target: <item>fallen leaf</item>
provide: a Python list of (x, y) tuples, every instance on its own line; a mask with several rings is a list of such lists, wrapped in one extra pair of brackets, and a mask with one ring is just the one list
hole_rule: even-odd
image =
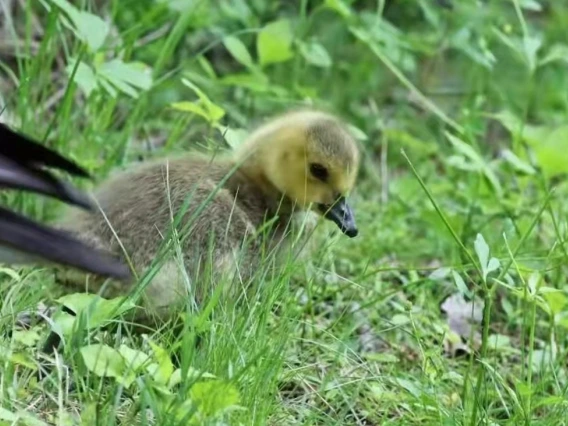
[[(447, 322), (452, 335), (448, 336), (445, 342), (445, 347), (447, 355), (456, 356), (459, 351), (469, 352), (472, 347), (476, 349), (480, 346), (481, 336), (479, 332), (474, 329), (475, 325), (480, 323), (482, 319), (484, 305), (483, 301), (477, 298), (471, 301), (466, 301), (461, 294), (457, 293), (447, 298), (442, 304), (441, 309), (447, 314)], [(471, 337), (474, 340), (470, 341)]]

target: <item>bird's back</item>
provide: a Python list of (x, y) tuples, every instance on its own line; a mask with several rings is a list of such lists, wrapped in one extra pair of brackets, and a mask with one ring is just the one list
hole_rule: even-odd
[[(154, 162), (135, 167), (112, 177), (96, 191), (95, 197), (105, 215), (98, 213), (92, 214), (76, 210), (62, 220), (63, 226), (91, 244), (108, 249), (117, 254), (122, 254), (121, 244), (138, 270), (144, 269), (155, 257), (157, 250), (180, 210), (184, 209), (183, 221), (176, 229), (181, 230), (186, 226), (188, 233), (182, 246), (189, 269), (199, 269), (201, 261), (213, 249), (213, 259), (227, 259), (226, 254), (239, 248), (244, 240), (253, 235), (274, 212), (279, 207), (265, 197), (259, 187), (235, 168), (231, 159), (218, 159), (214, 161), (202, 156), (193, 154), (182, 157)], [(274, 232), (269, 236), (275, 242), (281, 237), (284, 226), (275, 225)], [(278, 221), (287, 222), (290, 218), (284, 214)], [(120, 245), (114, 236), (115, 232), (120, 240)], [(254, 258), (245, 256), (247, 262)]]

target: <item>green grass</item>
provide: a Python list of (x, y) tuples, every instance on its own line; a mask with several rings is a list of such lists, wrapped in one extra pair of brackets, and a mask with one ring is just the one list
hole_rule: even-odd
[[(560, 2), (549, 1), (455, 2), (452, 11), (428, 1), (220, 2), (217, 8), (208, 2), (175, 2), (119, 1), (78, 2), (74, 10), (62, 1), (6, 2), (12, 12), (0, 20), (0, 100), (5, 110), (1, 118), (80, 162), (100, 180), (125, 164), (195, 148), (218, 148), (237, 143), (241, 132), (276, 113), (306, 103), (335, 111), (357, 128), (365, 160), (353, 198), (360, 234), (353, 241), (340, 236), (330, 223), (320, 226), (314, 236), (315, 253), (307, 260), (289, 261), (277, 276), (261, 270), (246, 298), (217, 298), (185, 314), (185, 330), (169, 326), (148, 330), (145, 337), (132, 333), (131, 326), (122, 316), (112, 319), (112, 327), (77, 327), (61, 354), (42, 360), (57, 367), (39, 384), (35, 376), (40, 359), (39, 348), (50, 327), (42, 323), (28, 332), (15, 331), (15, 315), (43, 301), (52, 305), (58, 294), (49, 268), (3, 268), (0, 283), (0, 424), (40, 424), (29, 416), (57, 425), (212, 424), (330, 425), (453, 424), (566, 424), (568, 378), (566, 374), (568, 287), (567, 277), (568, 145), (567, 12)], [(441, 307), (448, 296), (458, 294), (483, 301), (483, 318), (472, 327), (478, 337), (465, 337), (461, 357), (452, 348), (459, 344)], [(32, 195), (3, 193), (3, 202), (38, 219), (53, 220), (61, 211), (60, 203)], [(131, 372), (115, 350), (130, 358), (140, 351), (153, 357), (154, 367)], [(111, 367), (105, 374), (95, 359), (102, 344)], [(290, 22), (290, 30), (280, 22), (275, 33), (265, 26), (282, 18)], [(101, 304), (97, 312), (107, 321), (111, 306)], [(188, 422), (197, 401), (202, 419)], [(193, 370), (214, 375), (215, 379), (188, 374)], [(171, 372), (179, 368), (179, 381), (168, 382)], [(64, 19), (73, 23), (75, 31), (62, 24)], [(466, 310), (454, 309), (449, 315), (458, 316)]]

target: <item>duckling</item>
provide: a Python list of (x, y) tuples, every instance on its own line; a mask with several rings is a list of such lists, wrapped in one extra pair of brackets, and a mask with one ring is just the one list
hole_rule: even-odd
[[(150, 314), (167, 320), (191, 294), (198, 303), (202, 301), (206, 290), (223, 281), (245, 283), (257, 272), (264, 261), (262, 253), (275, 253), (276, 264), (297, 233), (301, 213), (312, 212), (334, 222), (345, 235), (352, 238), (358, 234), (354, 213), (346, 198), (354, 186), (360, 162), (360, 152), (354, 139), (344, 124), (336, 116), (316, 110), (301, 110), (286, 113), (271, 120), (257, 129), (236, 150), (213, 157), (198, 153), (189, 153), (180, 157), (163, 159), (136, 166), (112, 176), (93, 193), (101, 211), (96, 214), (71, 209), (62, 219), (61, 226), (88, 244), (127, 257), (138, 275), (151, 266), (164, 240), (172, 241), (173, 229), (180, 235), (179, 244), (183, 269), (172, 256), (164, 259), (159, 270), (142, 292), (144, 314), (136, 317), (142, 321)], [(110, 298), (127, 294), (136, 284), (135, 280), (107, 282), (96, 278), (88, 280), (89, 290)], [(85, 288), (85, 276), (66, 270), (57, 276), (67, 288)], [(179, 224), (172, 228), (172, 223), (179, 219)]]
[[(74, 267), (89, 272), (121, 279), (130, 278), (130, 271), (122, 261), (113, 258), (106, 253), (98, 251), (71, 237), (68, 233), (43, 225), (0, 206), (0, 262), (9, 264), (58, 263)], [(14, 131), (4, 124), (0, 123), (0, 187), (23, 190), (49, 196), (84, 209), (92, 210), (94, 206), (84, 193), (53, 175), (42, 167), (47, 166), (65, 171), (75, 176), (90, 177), (87, 172), (73, 162), (24, 135)]]

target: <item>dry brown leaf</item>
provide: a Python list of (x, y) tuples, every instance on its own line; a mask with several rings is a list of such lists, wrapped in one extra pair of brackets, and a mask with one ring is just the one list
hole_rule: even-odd
[(471, 301), (466, 301), (461, 294), (457, 293), (449, 297), (442, 303), (441, 307), (447, 316), (447, 321), (450, 331), (449, 335), (446, 338), (444, 344), (446, 354), (450, 356), (455, 356), (462, 352), (468, 353), (473, 348), (474, 350), (480, 347), (481, 337), (479, 331), (475, 330), (475, 326), (481, 323), (484, 305), (483, 301), (477, 298)]

